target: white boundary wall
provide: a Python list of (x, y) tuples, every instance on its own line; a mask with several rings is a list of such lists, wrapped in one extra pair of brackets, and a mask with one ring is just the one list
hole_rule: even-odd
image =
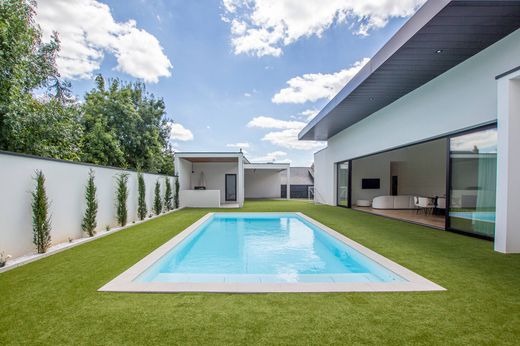
[[(115, 182), (116, 175), (124, 171), (129, 174), (128, 184), (129, 196), (127, 201), (128, 213), (128, 224), (138, 220), (137, 213), (137, 173), (132, 171), (125, 171), (120, 169), (19, 155), (0, 152), (0, 251), (16, 257), (34, 252), (32, 229), (31, 194), (35, 185), (34, 176), (36, 170), (42, 170), (45, 176), (47, 195), (49, 199), (52, 228), (51, 236), (53, 245), (86, 236), (81, 230), (81, 223), (85, 207), (85, 187), (90, 169), (94, 169), (98, 204), (97, 231), (104, 231), (106, 226), (113, 227), (117, 226), (115, 202), (116, 191)], [(160, 179), (162, 197), (164, 192), (164, 176), (144, 173), (146, 188), (146, 201), (148, 209), (148, 215), (152, 213), (154, 189), (156, 180)], [(174, 191), (174, 179), (170, 176), (172, 184), (172, 194)]]

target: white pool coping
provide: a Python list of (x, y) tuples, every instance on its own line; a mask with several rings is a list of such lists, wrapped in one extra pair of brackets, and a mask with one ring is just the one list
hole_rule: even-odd
[(367, 248), (332, 229), (299, 212), (275, 212), (271, 213), (246, 213), (250, 214), (294, 214), (299, 216), (340, 241), (346, 244), (397, 275), (406, 281), (383, 282), (327, 283), (287, 282), (281, 283), (239, 283), (213, 282), (209, 283), (147, 282), (136, 282), (135, 279), (174, 247), (180, 243), (206, 221), (214, 215), (214, 213), (208, 213), (177, 235), (145, 257), (130, 268), (99, 289), (104, 292), (151, 292), (158, 293), (181, 292), (257, 293), (286, 292), (383, 292), (444, 291), (444, 288)]

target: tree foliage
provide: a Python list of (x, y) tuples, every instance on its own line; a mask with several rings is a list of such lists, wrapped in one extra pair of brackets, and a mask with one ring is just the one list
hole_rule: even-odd
[(106, 83), (102, 76), (96, 76), (97, 87), (86, 94), (83, 110), (83, 127), (86, 134), (83, 141), (83, 161), (104, 165), (133, 168), (140, 167), (147, 172), (172, 174), (173, 161), (169, 145), (170, 125), (165, 119), (165, 105), (163, 99), (157, 99), (146, 91), (145, 85), (141, 82), (125, 83), (116, 78)]
[(49, 203), (46, 192), (45, 183), (45, 177), (42, 171), (38, 169), (34, 178), (36, 183), (35, 189), (32, 194), (32, 210), (33, 218), (32, 216), (33, 230), (33, 242), (36, 247), (38, 253), (45, 253), (50, 245), (51, 243), (51, 238), (50, 234), (51, 230), (51, 222), (48, 209), (49, 209)]
[(94, 171), (90, 169), (86, 187), (85, 190), (86, 208), (83, 219), (82, 223), (82, 227), (83, 231), (87, 233), (91, 238), (95, 233), (95, 229), (97, 225), (96, 218), (97, 217), (98, 203), (96, 196), (95, 176)]
[[(0, 149), (69, 160), (79, 160), (79, 156), (82, 130), (79, 120), (79, 108), (71, 99), (70, 84), (60, 80), (56, 64), (56, 57), (59, 50), (59, 40), (57, 34), (53, 34), (49, 42), (43, 42), (39, 28), (35, 23), (35, 5), (33, 1), (8, 0), (0, 2)], [(34, 92), (40, 92), (39, 98), (34, 96)]]
[(120, 226), (125, 226), (127, 222), (128, 215), (127, 204), (128, 194), (129, 194), (127, 185), (129, 173), (121, 172), (116, 177), (116, 208), (117, 220)]
[(174, 202), (174, 208), (177, 209), (179, 208), (179, 190), (180, 188), (179, 181), (178, 177), (175, 177), (175, 185)]
[(162, 211), (162, 204), (161, 193), (160, 182), (158, 178), (155, 185), (154, 200), (154, 211), (156, 215), (159, 215)]
[(48, 42), (43, 42), (41, 30), (35, 22), (36, 2), (32, 0), (0, 0), (0, 149), (48, 157), (133, 169), (140, 167), (145, 171), (155, 173), (173, 174), (173, 159), (169, 138), (171, 129), (166, 114), (164, 101), (147, 92), (143, 82), (126, 83), (116, 79), (106, 81), (101, 75), (95, 78), (96, 87), (85, 95), (85, 102), (81, 104), (73, 98), (70, 83), (61, 79), (55, 62), (60, 46), (58, 34), (54, 33)]
[(171, 180), (169, 177), (165, 177), (165, 186), (164, 203), (164, 207), (166, 211), (169, 211), (173, 209), (173, 200), (172, 191)]
[(137, 178), (138, 180), (138, 216), (140, 220), (143, 220), (146, 216), (147, 212), (146, 197), (146, 188), (144, 179), (143, 175), (140, 171)]

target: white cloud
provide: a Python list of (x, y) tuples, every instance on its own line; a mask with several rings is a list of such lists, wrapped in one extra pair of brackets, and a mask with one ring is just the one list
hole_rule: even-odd
[(305, 127), (306, 123), (301, 121), (294, 120), (290, 121), (282, 120), (270, 117), (263, 116), (259, 116), (252, 119), (247, 126), (252, 127), (268, 129), (274, 129), (277, 131), (271, 131), (264, 135), (262, 139), (263, 141), (267, 141), (275, 145), (290, 149), (303, 150), (310, 150), (323, 148), (325, 144), (323, 142), (307, 141), (302, 141), (298, 140), (298, 133)]
[(188, 141), (193, 140), (194, 137), (192, 132), (188, 129), (186, 128), (182, 125), (178, 123), (173, 123), (172, 122), (171, 127), (170, 139), (175, 140), (184, 141)]
[(252, 94), (247, 92), (243, 94), (245, 95), (243, 96), (247, 97), (251, 97), (252, 95)]
[(298, 140), (298, 134), (302, 129), (288, 129), (284, 130), (278, 131), (273, 131), (266, 134), (261, 140), (268, 141), (275, 145), (290, 149), (303, 150), (316, 150), (325, 147), (325, 144), (322, 142), (308, 141), (302, 141)]
[(239, 143), (234, 143), (228, 144), (225, 146), (232, 148), (236, 148), (241, 149), (250, 148), (250, 144), (247, 142), (237, 142)]
[(266, 155), (255, 157), (250, 160), (253, 162), (285, 162), (291, 162), (291, 160), (286, 158), (287, 154), (286, 152), (280, 151), (275, 151), (273, 152), (267, 153)]
[(318, 73), (310, 74), (306, 74), (292, 78), (287, 81), (288, 87), (281, 90), (272, 97), (272, 102), (279, 104), (284, 103), (297, 103), (314, 102), (321, 99), (332, 99), (359, 71), (371, 59), (365, 58), (360, 61), (355, 62), (352, 66), (335, 73), (327, 74)]
[(391, 18), (401, 17), (407, 17), (413, 14), (426, 0), (312, 0), (222, 0), (225, 13), (221, 19), (231, 24), (231, 40), (235, 54), (245, 53), (260, 56), (268, 55), (277, 56), (281, 55), (284, 47), (302, 38), (313, 36), (321, 36), (325, 30), (335, 24), (349, 24), (354, 33), (367, 36), (370, 30), (381, 28), (385, 26)]
[(271, 117), (263, 116), (259, 116), (254, 118), (246, 125), (249, 127), (264, 128), (269, 129), (300, 129), (304, 127), (305, 123), (298, 121), (289, 121), (277, 119)]
[(38, 0), (37, 21), (41, 27), (44, 39), (48, 39), (53, 31), (58, 31), (61, 47), (57, 60), (58, 69), (63, 77), (71, 79), (81, 79), (90, 78), (95, 71), (99, 70), (106, 53), (111, 53), (116, 57), (117, 63), (116, 69), (147, 82), (157, 83), (160, 77), (170, 77), (172, 64), (165, 54), (157, 38), (146, 31), (136, 27), (136, 21), (118, 22), (113, 18), (109, 6), (94, 0)]

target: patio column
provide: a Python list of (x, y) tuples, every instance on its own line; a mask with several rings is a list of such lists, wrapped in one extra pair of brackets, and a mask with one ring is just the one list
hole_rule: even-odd
[(244, 170), (243, 157), (239, 157), (238, 159), (237, 190), (237, 200), (239, 204), (240, 207), (242, 207), (244, 202)]
[(495, 250), (504, 253), (520, 253), (520, 134), (520, 69), (515, 70), (508, 74), (497, 77), (498, 106), (497, 113), (498, 122), (497, 167), (497, 191), (495, 237)]
[(287, 195), (286, 197), (289, 201), (290, 197), (290, 184), (291, 186), (290, 181), (290, 168), (291, 167), (287, 168), (287, 190), (286, 188)]

